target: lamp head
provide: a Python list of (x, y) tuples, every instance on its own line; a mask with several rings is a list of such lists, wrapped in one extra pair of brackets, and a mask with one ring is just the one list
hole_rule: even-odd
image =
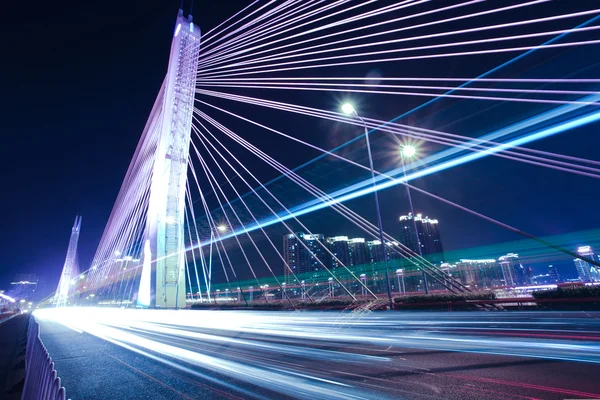
[(227, 231), (227, 226), (225, 225), (221, 225), (217, 226), (217, 228), (220, 232), (224, 232)]
[(356, 113), (356, 112), (352, 104), (348, 103), (346, 103), (342, 105), (342, 112), (348, 115), (352, 115)]
[(413, 157), (416, 153), (416, 149), (414, 146), (410, 145), (404, 145), (402, 148), (401, 153), (403, 157), (409, 158)]

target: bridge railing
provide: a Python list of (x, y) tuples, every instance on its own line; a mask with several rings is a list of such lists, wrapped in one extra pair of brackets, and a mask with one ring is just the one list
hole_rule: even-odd
[(53, 362), (40, 338), (40, 326), (31, 315), (27, 335), (26, 359), (25, 360), (26, 374), (24, 386), (22, 394), (22, 400), (66, 400), (66, 395), (65, 388), (61, 386), (61, 381), (56, 372)]

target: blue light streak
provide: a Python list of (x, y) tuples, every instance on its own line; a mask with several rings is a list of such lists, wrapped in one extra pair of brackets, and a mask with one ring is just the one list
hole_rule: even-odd
[[(403, 176), (402, 168), (397, 168), (376, 177), (377, 185), (372, 187), (372, 179), (366, 180), (328, 194), (332, 199), (319, 198), (289, 209), (290, 213), (284, 212), (275, 217), (270, 217), (256, 223), (249, 224), (242, 229), (235, 230), (228, 234), (221, 236), (220, 240), (229, 238), (300, 216), (329, 207), (334, 204), (345, 202), (374, 192), (392, 187), (402, 183), (427, 176), (451, 168), (492, 155), (515, 146), (520, 146), (595, 122), (600, 120), (600, 112), (596, 111), (554, 125), (550, 127), (544, 127), (533, 132), (529, 132), (519, 137), (492, 147), (484, 151), (457, 156), (448, 160), (448, 156), (452, 156), (464, 150), (453, 148), (437, 153), (424, 159), (424, 163), (430, 166), (419, 171), (413, 172)], [(490, 133), (479, 138), (485, 140), (493, 140), (542, 125), (576, 111), (585, 106), (579, 104), (561, 106), (552, 110)], [(600, 95), (592, 95), (584, 98), (585, 101), (600, 101)], [(200, 246), (205, 246), (219, 239), (212, 239), (201, 243)]]
[[(597, 118), (596, 114), (590, 115), (555, 127), (558, 131), (551, 129), (543, 130), (523, 137), (519, 139), (489, 150), (445, 162), (442, 167), (433, 165), (420, 172), (408, 175), (406, 181), (404, 178), (378, 185), (374, 188), (364, 188), (372, 184), (372, 179), (367, 179), (330, 194), (338, 202), (342, 202), (405, 182), (424, 176), (496, 153), (509, 147), (524, 144), (589, 123), (594, 122)], [(477, 138), (481, 140), (494, 140), (542, 122), (546, 122), (550, 118), (554, 118), (583, 107), (583, 105), (566, 105), (538, 115), (526, 120)], [(290, 209), (291, 213), (280, 214), (280, 219), (285, 220), (330, 206), (331, 202), (323, 203), (324, 199), (315, 199)], [(455, 89), (449, 90), (444, 94), (451, 94), (457, 90), (491, 74), (539, 50), (535, 48), (527, 51), (459, 86)], [(464, 148), (450, 148), (423, 159), (419, 164), (431, 165), (447, 157), (464, 151)], [(419, 110), (443, 98), (442, 96), (432, 99), (392, 119), (369, 131), (370, 134)], [(251, 224), (246, 226), (246, 230), (251, 231), (280, 222), (278, 217), (264, 219), (260, 224)], [(360, 135), (328, 151), (334, 153), (364, 138), (364, 134)], [(295, 172), (325, 157), (329, 154), (323, 154), (291, 170)], [(275, 182), (287, 176), (283, 174), (254, 189), (258, 191)], [(600, 15), (583, 22), (575, 28), (581, 28), (600, 20)], [(569, 31), (546, 41), (543, 45), (554, 43), (567, 36)], [(226, 235), (222, 235), (220, 239), (226, 239), (246, 232), (242, 229)], [(400, 175), (401, 167), (384, 174), (394, 177)], [(597, 101), (600, 96), (594, 95), (581, 99), (581, 101)], [(480, 142), (474, 141), (464, 145), (471, 147)], [(384, 176), (377, 176), (374, 180), (390, 179)], [(413, 164), (407, 165), (407, 170), (413, 169), (417, 165)], [(200, 247), (211, 243), (212, 240), (200, 243)], [(244, 198), (254, 192), (248, 192), (240, 197)], [(559, 126), (565, 125), (564, 129), (560, 130)], [(231, 203), (239, 200), (235, 199)]]

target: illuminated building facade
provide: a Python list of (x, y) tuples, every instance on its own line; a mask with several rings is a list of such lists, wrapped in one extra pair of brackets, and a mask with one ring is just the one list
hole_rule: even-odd
[(549, 279), (550, 283), (557, 283), (561, 282), (561, 278), (558, 270), (555, 266), (551, 265), (548, 266), (548, 271)]
[(455, 266), (461, 282), (471, 288), (484, 289), (500, 286), (502, 286), (503, 280), (502, 270), (495, 259), (461, 259)]
[(506, 286), (522, 286), (531, 284), (531, 275), (532, 277), (531, 269), (523, 266), (519, 259), (519, 255), (515, 253), (508, 253), (507, 255), (501, 256), (498, 260), (499, 265), (500, 265), (504, 282)]
[[(592, 264), (586, 261), (576, 258), (574, 262), (580, 281), (585, 282), (595, 282), (600, 281), (600, 278), (598, 268)], [(593, 260), (596, 260), (592, 248), (589, 246), (581, 246), (577, 248), (577, 253), (583, 257)]]
[(353, 238), (348, 240), (348, 244), (349, 258), (350, 265), (360, 265), (365, 264), (369, 262), (368, 251), (366, 244), (365, 238)]
[(293, 234), (288, 234), (283, 236), (283, 256), (288, 268), (284, 266), (285, 283), (293, 283), (293, 278), (292, 271), (294, 275), (304, 274), (312, 272), (317, 272), (323, 269), (320, 262), (326, 265), (326, 259), (325, 254), (327, 254), (323, 246), (325, 242), (323, 234), (307, 234), (300, 232)]
[(443, 249), (440, 236), (439, 227), (439, 220), (427, 217), (423, 217), (422, 214), (416, 214), (413, 222), (413, 216), (411, 213), (399, 217), (400, 228), (399, 229), (399, 242), (406, 246), (414, 252), (419, 254), (419, 244), (421, 248), (421, 255), (434, 264), (443, 262)]
[(335, 268), (341, 266), (340, 263), (347, 266), (351, 265), (350, 262), (350, 258), (348, 242), (349, 240), (347, 236), (337, 236), (333, 237), (328, 237), (326, 240), (327, 249), (334, 255), (332, 256), (328, 254), (328, 267)]

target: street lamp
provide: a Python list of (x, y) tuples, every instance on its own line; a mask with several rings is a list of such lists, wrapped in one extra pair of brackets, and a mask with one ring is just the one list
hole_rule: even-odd
[(363, 125), (364, 129), (370, 168), (372, 177), (372, 182), (374, 189), (374, 193), (376, 209), (378, 224), (379, 236), (383, 250), (388, 298), (388, 306), (391, 311), (393, 309), (391, 288), (386, 251), (384, 235), (382, 225), (382, 220), (380, 210), (378, 195), (376, 188), (376, 183), (369, 137), (369, 131), (366, 123), (363, 118), (360, 117), (354, 107), (349, 103), (345, 103), (342, 107), (342, 111), (346, 114), (358, 119)]
[(346, 103), (342, 105), (342, 110), (345, 114), (350, 115), (355, 114), (356, 112), (352, 104), (348, 103)]
[(222, 224), (220, 225), (218, 225), (217, 228), (219, 232), (226, 232), (227, 230), (227, 226)]
[(416, 149), (414, 146), (410, 145), (403, 145), (402, 148), (401, 153), (403, 157), (409, 158), (413, 157), (416, 153)]
[[(418, 250), (418, 254), (421, 259), (422, 257), (422, 252), (420, 240), (415, 218), (415, 214), (409, 185), (405, 185), (410, 208), (410, 212), (412, 216), (412, 223), (416, 238), (416, 243)], [(400, 153), (401, 153), (401, 157), (403, 170), (404, 179), (405, 183), (407, 181), (407, 177), (405, 159), (409, 159), (413, 157), (417, 152), (415, 147), (411, 145), (407, 144), (402, 146)], [(422, 271), (425, 293), (429, 294), (428, 284), (428, 280), (425, 271)]]

